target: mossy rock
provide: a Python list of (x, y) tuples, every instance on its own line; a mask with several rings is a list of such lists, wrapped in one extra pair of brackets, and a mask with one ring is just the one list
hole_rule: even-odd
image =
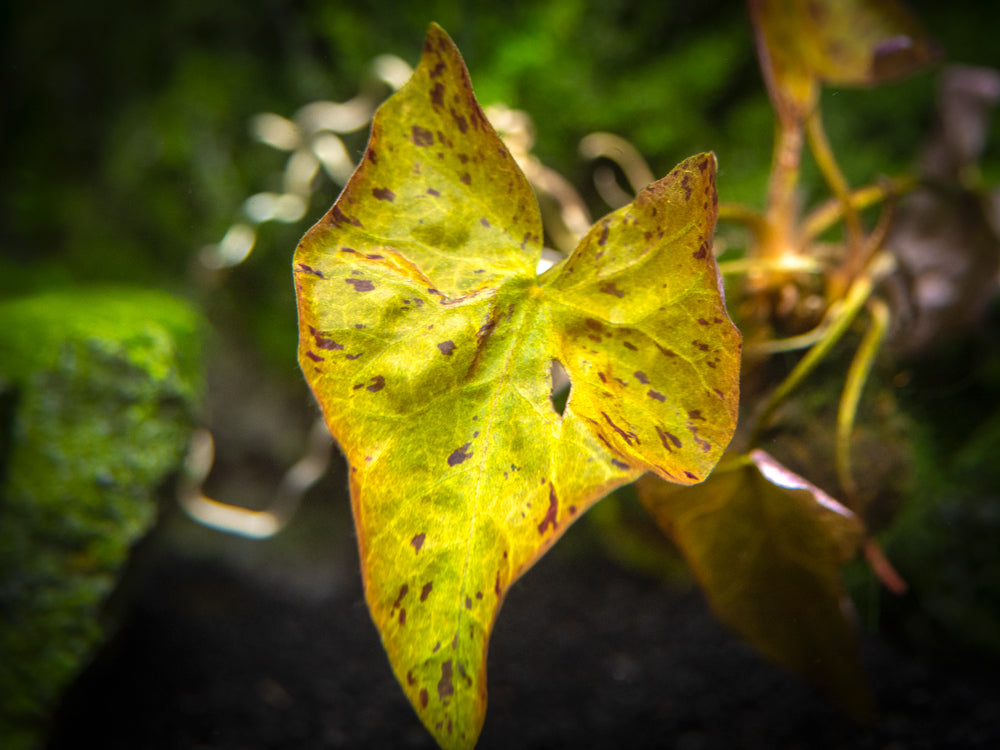
[(136, 541), (148, 531), (157, 517), (156, 492), (166, 477), (180, 465), (193, 425), (193, 414), (201, 389), (201, 318), (189, 305), (162, 293), (119, 289), (42, 293), (0, 302), (0, 612), (0, 743), (6, 748), (30, 748), (41, 742), (47, 718), (62, 690), (73, 679), (102, 639), (101, 611)]

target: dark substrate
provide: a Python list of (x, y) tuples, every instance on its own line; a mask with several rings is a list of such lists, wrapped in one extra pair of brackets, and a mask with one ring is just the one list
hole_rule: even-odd
[[(874, 727), (856, 726), (802, 683), (770, 666), (715, 622), (698, 592), (678, 593), (631, 574), (598, 557), (587, 561), (548, 557), (512, 589), (499, 619), (490, 650), (489, 677), (490, 705), (478, 748), (675, 748), (682, 750), (745, 748), (1000, 748), (1000, 682), (994, 677), (996, 663), (919, 658), (881, 639), (866, 637), (864, 658), (881, 713)], [(327, 595), (308, 595), (219, 562), (166, 555), (141, 571), (122, 628), (69, 692), (58, 714), (49, 750), (85, 747), (142, 749), (365, 748), (434, 748), (397, 686), (365, 608), (356, 569)]]

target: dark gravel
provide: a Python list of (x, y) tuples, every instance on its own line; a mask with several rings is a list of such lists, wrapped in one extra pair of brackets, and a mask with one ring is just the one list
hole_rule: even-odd
[[(549, 556), (512, 590), (497, 625), (490, 652), (490, 707), (478, 748), (675, 748), (682, 750), (745, 748), (1000, 748), (1000, 683), (990, 662), (921, 659), (887, 642), (870, 638), (865, 645), (865, 660), (881, 710), (875, 726), (859, 727), (798, 681), (765, 663), (714, 621), (698, 593), (675, 593), (597, 558), (585, 562)], [(366, 611), (356, 569), (330, 595), (307, 594), (224, 563), (166, 555), (140, 573), (122, 628), (68, 693), (57, 718), (49, 750), (85, 747), (170, 749), (179, 748), (434, 748), (397, 686)]]

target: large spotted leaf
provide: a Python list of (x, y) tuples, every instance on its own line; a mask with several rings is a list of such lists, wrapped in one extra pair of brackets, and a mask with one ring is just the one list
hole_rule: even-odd
[[(541, 248), (540, 214), (530, 186), (477, 106), (461, 56), (441, 28), (432, 26), (415, 75), (377, 112), (365, 156), (331, 211), (304, 236), (293, 261), (299, 312), (301, 366), (351, 467), (351, 488), (367, 601), (398, 680), (424, 723), (443, 747), (468, 748), (476, 742), (486, 710), (486, 644), (506, 590), (582, 512), (607, 492), (649, 470), (682, 485), (698, 482), (710, 472), (735, 429), (740, 337), (726, 315), (710, 245), (716, 216), (713, 156), (694, 156), (640, 194), (635, 202), (597, 223), (570, 258), (539, 279), (535, 271)], [(563, 415), (552, 408), (550, 374), (554, 360), (563, 364), (573, 383)]]

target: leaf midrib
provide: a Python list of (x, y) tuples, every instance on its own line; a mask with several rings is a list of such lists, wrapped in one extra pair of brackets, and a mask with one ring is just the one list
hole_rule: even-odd
[[(500, 416), (496, 405), (505, 389), (498, 387), (494, 391), (484, 418), (483, 443), (486, 448), (480, 452), (477, 468), (475, 489), (472, 494), (473, 504), (468, 533), (465, 543), (466, 551), (463, 562), (459, 589), (455, 606), (457, 613), (455, 633), (461, 635), (465, 613), (463, 598), (468, 590), (467, 583), (475, 531), (479, 518), (482, 493), (482, 481), (487, 472), (490, 438), (494, 429), (494, 424)], [(518, 345), (526, 330), (530, 330), (529, 319), (536, 319), (541, 303), (541, 298), (537, 291), (540, 288), (536, 284), (525, 287), (523, 294), (523, 306), (511, 340), (507, 345), (501, 376), (497, 379), (501, 383), (509, 382), (511, 365), (516, 353), (520, 350)], [(456, 724), (460, 724), (458, 713), (458, 701), (456, 701), (455, 712)], [(477, 679), (482, 678), (477, 673)]]

